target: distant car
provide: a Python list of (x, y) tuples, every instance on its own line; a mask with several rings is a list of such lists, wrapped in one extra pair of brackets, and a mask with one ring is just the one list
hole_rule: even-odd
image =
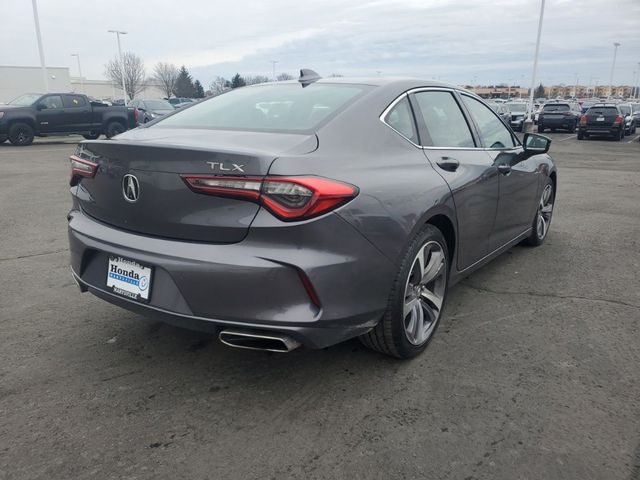
[(15, 146), (27, 146), (31, 144), (35, 137), (60, 136), (75, 134), (81, 135), (88, 139), (96, 139), (103, 134), (110, 138), (124, 132), (128, 129), (135, 128), (134, 111), (125, 107), (107, 106), (98, 102), (92, 102), (87, 96), (79, 94), (55, 93), (43, 94), (34, 93), (23, 95), (13, 100), (7, 105), (0, 107), (0, 143), (8, 140)]
[(137, 113), (137, 120), (138, 124), (144, 124), (150, 121), (172, 112), (176, 110), (173, 105), (167, 101), (162, 99), (135, 99), (129, 103), (129, 106), (134, 108)]
[(510, 119), (509, 124), (514, 131), (523, 131), (523, 125), (525, 120), (528, 113), (528, 104), (524, 102), (509, 102), (505, 103), (510, 112)]
[(189, 105), (194, 102), (194, 100), (190, 98), (182, 97), (174, 97), (176, 98), (172, 98), (168, 99), (168, 102), (177, 109), (178, 108)]
[(543, 133), (547, 128), (554, 132), (557, 128), (567, 130), (572, 133), (575, 131), (581, 115), (581, 110), (579, 104), (572, 102), (559, 102), (555, 103), (548, 103), (544, 105), (539, 115), (538, 122), (538, 132)]
[(584, 114), (588, 111), (588, 109), (596, 103), (597, 102), (591, 101), (584, 101), (581, 106), (581, 113)]
[(637, 126), (640, 121), (640, 104), (626, 103), (628, 104), (619, 104), (618, 107), (623, 115), (624, 116), (625, 134), (630, 135), (636, 133)]
[(511, 114), (507, 106), (503, 103), (499, 103), (492, 101), (487, 103), (498, 115), (505, 123), (505, 124), (509, 125), (511, 120)]
[(609, 103), (599, 103), (592, 106), (581, 118), (578, 125), (578, 140), (582, 140), (588, 138), (592, 135), (600, 135), (609, 136), (618, 141), (623, 139), (625, 132), (624, 125), (624, 118), (620, 110), (615, 104)]

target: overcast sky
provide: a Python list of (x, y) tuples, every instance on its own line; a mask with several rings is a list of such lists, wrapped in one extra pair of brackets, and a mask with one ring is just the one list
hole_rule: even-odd
[[(92, 79), (103, 78), (104, 63), (116, 54), (116, 38), (106, 30), (118, 29), (130, 32), (122, 38), (124, 50), (135, 52), (143, 58), (149, 75), (156, 61), (184, 64), (206, 87), (216, 75), (229, 77), (235, 73), (271, 76), (271, 60), (277, 60), (276, 71), (296, 74), (301, 67), (312, 68), (321, 74), (407, 76), (433, 78), (457, 84), (510, 82), (530, 84), (540, 0), (224, 0), (38, 0), (46, 61), (49, 66), (70, 66), (72, 75), (77, 75), (76, 60), (69, 54), (80, 53), (84, 77)], [(640, 0), (546, 0), (538, 79), (546, 84), (574, 84), (577, 73), (582, 84), (608, 84), (613, 54), (613, 41), (620, 42), (614, 80), (616, 84), (630, 84), (640, 61)], [(39, 65), (31, 0), (2, 0), (2, 26), (0, 30), (0, 65)]]

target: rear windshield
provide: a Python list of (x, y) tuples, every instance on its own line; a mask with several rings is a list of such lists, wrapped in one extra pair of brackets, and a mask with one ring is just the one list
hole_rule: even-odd
[(166, 118), (151, 128), (158, 127), (203, 128), (263, 131), (301, 132), (311, 130), (346, 106), (367, 88), (363, 85), (314, 83), (303, 88), (300, 84), (269, 84), (236, 89), (212, 98)]
[(526, 112), (527, 110), (527, 104), (523, 103), (513, 103), (509, 104), (506, 104), (510, 111), (513, 112)]
[(618, 111), (616, 107), (591, 107), (588, 112), (588, 114), (592, 115), (596, 114), (601, 115), (618, 115)]
[(550, 112), (563, 112), (570, 111), (570, 109), (569, 105), (563, 104), (548, 104), (544, 105), (543, 110), (545, 113)]

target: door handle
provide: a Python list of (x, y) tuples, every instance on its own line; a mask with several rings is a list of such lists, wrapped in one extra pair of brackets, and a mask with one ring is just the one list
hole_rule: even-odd
[(502, 164), (503, 165), (498, 165), (498, 170), (501, 174), (506, 175), (510, 173), (512, 169), (510, 165)]
[(448, 157), (444, 156), (446, 157), (441, 157), (441, 159), (436, 162), (440, 168), (446, 171), (453, 172), (455, 172), (459, 166), (459, 162), (456, 158)]

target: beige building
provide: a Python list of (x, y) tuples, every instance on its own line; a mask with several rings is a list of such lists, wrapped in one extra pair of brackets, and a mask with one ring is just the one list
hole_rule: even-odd
[[(69, 67), (47, 67), (47, 76), (50, 92), (57, 92), (64, 93), (68, 92), (83, 93), (93, 98), (108, 100), (119, 99), (123, 98), (121, 85), (114, 84), (107, 80), (93, 80), (70, 76)], [(41, 67), (5, 66), (0, 66), (0, 103), (6, 103), (25, 93), (39, 93), (45, 90)], [(145, 89), (137, 96), (149, 98), (164, 98), (164, 93), (155, 82), (150, 81), (145, 84)]]

